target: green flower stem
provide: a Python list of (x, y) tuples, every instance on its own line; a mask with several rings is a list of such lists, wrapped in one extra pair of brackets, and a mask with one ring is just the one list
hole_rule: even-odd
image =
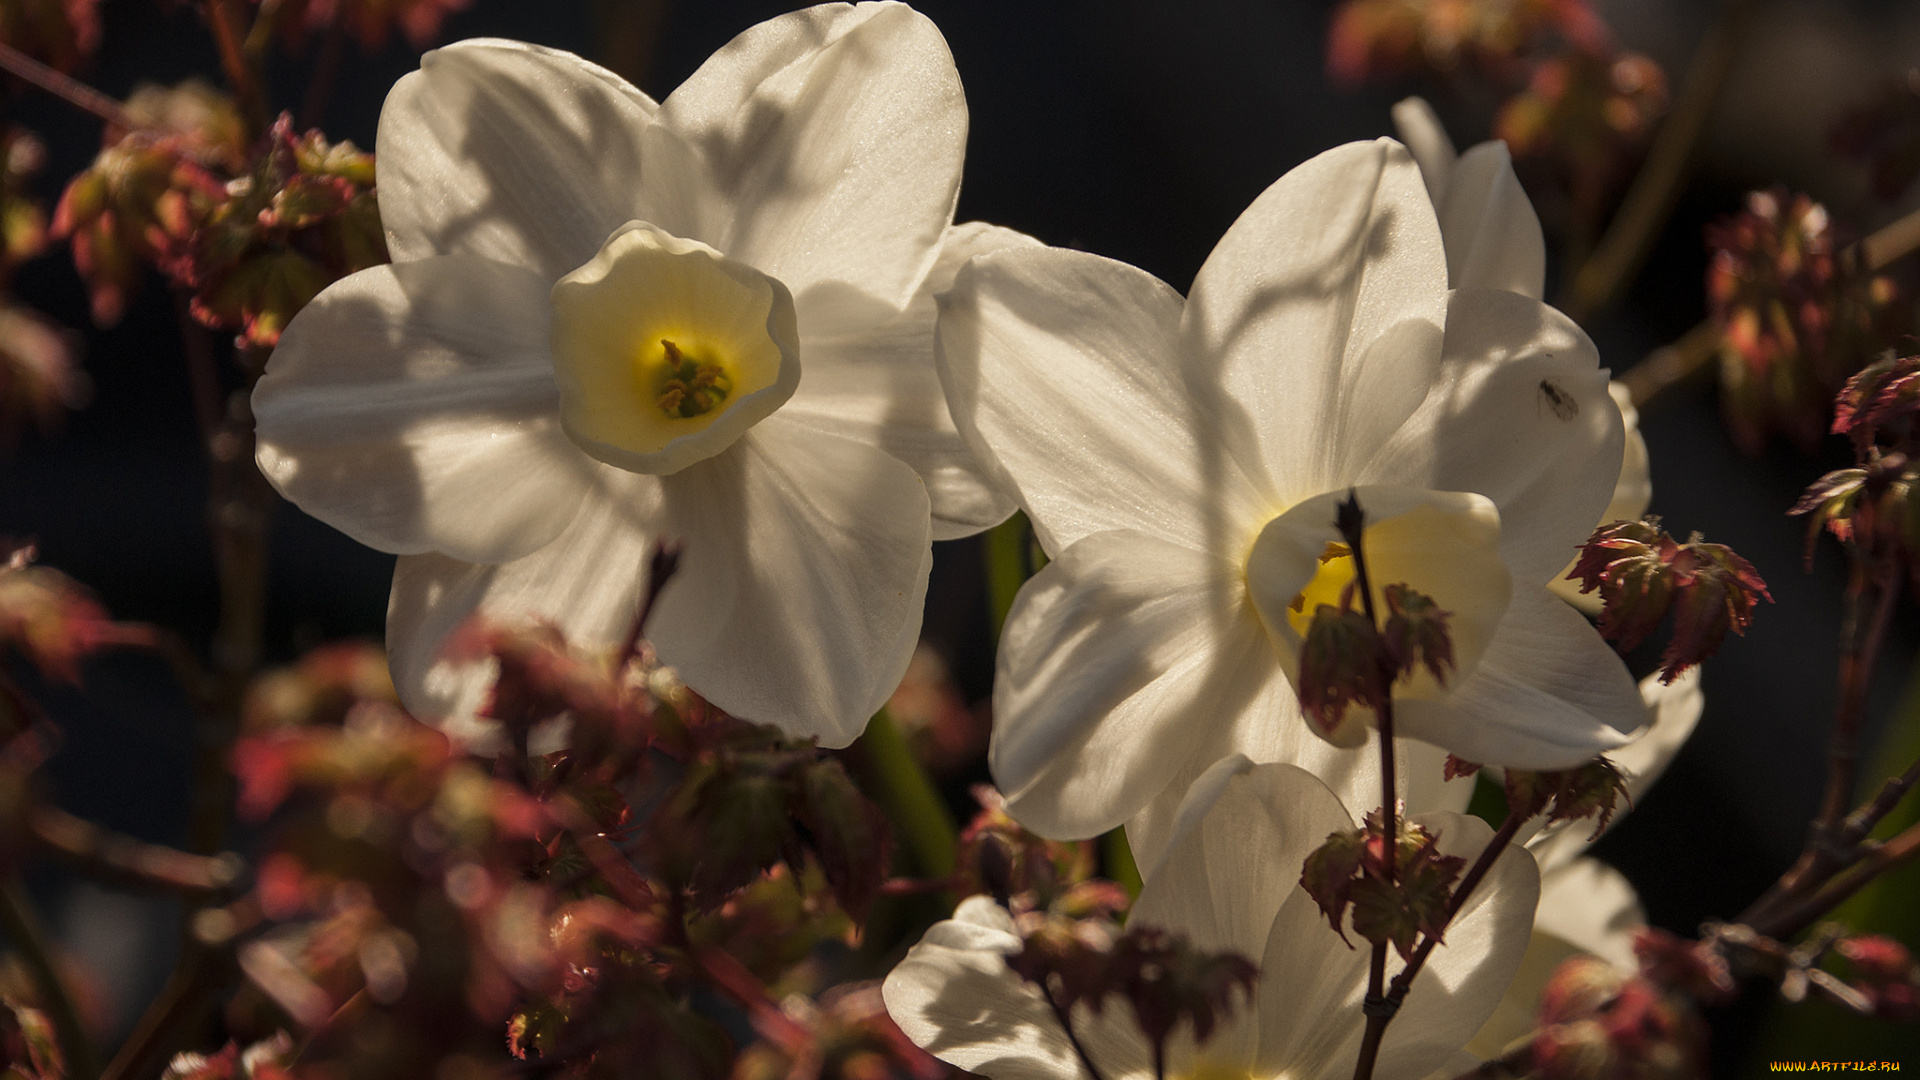
[(1143, 885), (1141, 874), (1123, 829), (1118, 827), (1103, 835), (1100, 842), (1100, 849), (1106, 877), (1121, 885), (1132, 899), (1137, 899)]
[(985, 533), (985, 556), (991, 626), (996, 642), (1019, 589), (1036, 568), (1034, 564), (1032, 530), (1024, 514), (1016, 512), (1011, 518)]
[(93, 1049), (80, 1022), (74, 1003), (56, 969), (37, 917), (17, 878), (11, 878), (0, 889), (0, 929), (15, 948), (35, 986), (40, 1004), (53, 1024), (58, 1042), (67, 1066), (66, 1075), (73, 1080), (93, 1080), (101, 1074)]
[(853, 748), (869, 794), (879, 803), (895, 826), (897, 837), (920, 877), (942, 879), (954, 873), (957, 827), (945, 803), (884, 708), (874, 716)]

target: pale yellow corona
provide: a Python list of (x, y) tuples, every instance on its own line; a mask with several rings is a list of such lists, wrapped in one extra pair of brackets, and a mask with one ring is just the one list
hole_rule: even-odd
[(592, 457), (630, 471), (664, 476), (719, 453), (790, 398), (800, 374), (795, 313), (790, 293), (781, 283), (698, 242), (675, 237), (646, 223), (632, 222), (616, 231), (593, 259), (558, 282), (552, 291), (553, 321), (552, 340), (563, 427), (573, 442)]
[[(1500, 519), (1492, 502), (1481, 495), (1394, 486), (1359, 487), (1357, 494), (1366, 519), (1363, 540), (1375, 609), (1385, 618), (1384, 587), (1402, 583), (1430, 597), (1448, 614), (1455, 664), (1448, 686), (1468, 676), (1477, 665), (1510, 603), (1513, 582), (1499, 551)], [(1348, 494), (1339, 490), (1305, 500), (1273, 518), (1260, 533), (1246, 560), (1247, 587), (1285, 672), (1298, 684), (1300, 649), (1319, 605), (1339, 606), (1356, 582), (1354, 560), (1334, 529), (1335, 508)], [(1397, 696), (1416, 699), (1440, 697), (1446, 689), (1422, 667), (1396, 687)], [(1364, 724), (1345, 724), (1337, 735), (1356, 742), (1366, 736)]]

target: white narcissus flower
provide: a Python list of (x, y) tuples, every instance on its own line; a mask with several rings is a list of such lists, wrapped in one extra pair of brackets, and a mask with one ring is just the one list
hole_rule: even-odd
[[(1415, 157), (1436, 209), (1448, 260), (1450, 282), (1455, 288), (1474, 287), (1501, 288), (1538, 299), (1544, 296), (1545, 253), (1542, 232), (1535, 213), (1512, 168), (1510, 153), (1502, 140), (1482, 142), (1460, 155), (1426, 101), (1412, 96), (1396, 104), (1392, 112), (1396, 131)], [(1608, 390), (1623, 419), (1626, 442), (1613, 497), (1595, 525), (1641, 518), (1651, 503), (1651, 486), (1647, 446), (1638, 429), (1638, 413), (1624, 384), (1612, 382)], [(1554, 593), (1589, 615), (1597, 615), (1602, 607), (1598, 593), (1580, 593), (1578, 583), (1567, 579), (1573, 558), (1549, 586)]]
[(1405, 581), (1450, 612), (1457, 667), (1446, 688), (1424, 675), (1396, 696), (1398, 731), (1473, 760), (1529, 768), (1567, 768), (1622, 743), (1645, 719), (1632, 677), (1589, 624), (1546, 589), (1606, 506), (1618, 475), (1624, 435), (1591, 343), (1568, 319), (1535, 299), (1502, 289), (1448, 287), (1446, 253), (1421, 175), (1405, 148), (1387, 140), (1339, 147), (1296, 168), (1263, 193), (1229, 230), (1197, 275), (1189, 300), (1142, 271), (1089, 254), (1043, 247), (1003, 251), (972, 259), (942, 302), (940, 370), (959, 429), (1016, 492), (1052, 562), (1024, 587), (1004, 629), (995, 688), (994, 774), (1016, 817), (1045, 836), (1082, 837), (1113, 827), (1156, 799), (1164, 805), (1214, 761), (1233, 752), (1306, 766), (1356, 805), (1374, 805), (1379, 791), (1359, 782), (1365, 726), (1350, 719), (1327, 745), (1308, 734), (1292, 686), (1303, 632), (1317, 602), (1334, 602), (1354, 571), (1335, 544), (1334, 506), (1354, 486), (1370, 521), (1366, 538), (1374, 588)]
[[(1535, 857), (1541, 877), (1541, 891), (1530, 943), (1515, 977), (1492, 1016), (1465, 1049), (1480, 1060), (1499, 1056), (1513, 1041), (1535, 1030), (1543, 989), (1559, 964), (1576, 954), (1589, 953), (1612, 963), (1623, 975), (1635, 974), (1639, 967), (1632, 941), (1647, 922), (1635, 890), (1622, 873), (1584, 853), (1593, 841), (1591, 821), (1569, 821), (1542, 829), (1526, 841), (1526, 849)], [(1618, 808), (1608, 827), (1618, 823), (1667, 768), (1696, 725), (1704, 706), (1696, 667), (1666, 686), (1654, 674), (1639, 684), (1652, 718), (1648, 729), (1628, 745), (1607, 754), (1625, 775), (1629, 804)]]
[[(1168, 1076), (1346, 1080), (1352, 1074), (1363, 1031), (1370, 949), (1343, 943), (1298, 881), (1303, 860), (1331, 834), (1357, 824), (1331, 790), (1301, 769), (1231, 758), (1218, 763), (1194, 785), (1163, 859), (1150, 869), (1128, 922), (1186, 933), (1198, 948), (1236, 951), (1261, 965), (1252, 1004), (1236, 1009), (1201, 1047), (1176, 1030), (1166, 1063)], [(1004, 958), (1022, 947), (1007, 911), (984, 896), (964, 901), (951, 920), (933, 926), (888, 977), (882, 989), (890, 1014), (908, 1036), (936, 1057), (997, 1080), (1064, 1080), (1085, 1075), (1073, 1050), (1040, 993), (1008, 970)], [(1539, 885), (1533, 861), (1517, 848), (1508, 848), (1447, 930), (1385, 1035), (1374, 1075), (1379, 1080), (1418, 1080), (1453, 1056), (1490, 1014), (1521, 960)], [(1137, 1080), (1154, 1075), (1150, 1052), (1125, 1005), (1111, 1001), (1098, 1017), (1082, 1005), (1073, 1015), (1075, 1033), (1107, 1080)], [(1483, 821), (1456, 813), (1432, 813), (1411, 818), (1434, 831), (1443, 852), (1474, 860), (1494, 834)], [(1389, 979), (1401, 968), (1392, 958)]]
[(900, 3), (830, 4), (779, 17), (742, 33), (660, 104), (615, 76), (568, 53), (508, 41), (472, 40), (433, 52), (388, 95), (377, 136), (379, 197), (394, 263), (347, 278), (319, 296), (289, 327), (255, 393), (262, 470), (295, 504), (369, 545), (399, 555), (387, 627), (395, 681), (407, 706), (472, 738), (488, 672), (444, 660), (441, 645), (467, 617), (553, 620), (580, 646), (618, 642), (636, 613), (647, 551), (658, 537), (685, 541), (685, 560), (647, 627), (661, 658), (722, 709), (845, 746), (898, 683), (917, 640), (933, 538), (962, 535), (1002, 520), (1012, 505), (986, 485), (951, 425), (932, 365), (933, 296), (969, 255), (1032, 240), (991, 227), (951, 225), (968, 122), (961, 87), (944, 40), (929, 20)]

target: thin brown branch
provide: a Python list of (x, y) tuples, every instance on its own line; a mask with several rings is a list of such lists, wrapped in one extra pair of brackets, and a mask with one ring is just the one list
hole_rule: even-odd
[[(336, 4), (326, 27), (315, 68), (299, 115), (301, 125), (307, 129), (321, 126), (327, 105), (335, 89), (344, 56), (347, 34), (345, 4)], [(264, 17), (264, 12), (255, 18)]]
[(1651, 353), (1627, 370), (1620, 380), (1627, 388), (1636, 407), (1643, 407), (1658, 395), (1679, 384), (1707, 365), (1717, 354), (1721, 338), (1720, 329), (1710, 320), (1703, 320), (1681, 337)]
[(0, 889), (0, 928), (20, 958), (34, 984), (38, 1003), (54, 1026), (57, 1041), (68, 1066), (67, 1076), (76, 1080), (91, 1080), (99, 1075), (99, 1064), (78, 1014), (73, 998), (58, 971), (46, 938), (31, 904), (17, 878), (10, 878)]
[(1873, 800), (1863, 805), (1849, 816), (1837, 839), (1841, 845), (1851, 846), (1859, 844), (1902, 800), (1920, 779), (1920, 759), (1916, 759), (1901, 775), (1887, 779)]
[(150, 1067), (157, 1071), (157, 1062), (191, 1032), (194, 1020), (207, 1005), (220, 966), (205, 949), (191, 953), (174, 972), (166, 986), (141, 1017), (132, 1032), (100, 1076), (100, 1080), (127, 1080), (147, 1073)]
[(1561, 306), (1576, 322), (1583, 322), (1612, 303), (1643, 262), (1672, 211), (1702, 135), (1740, 47), (1753, 0), (1726, 0), (1720, 17), (1696, 53), (1668, 117), (1657, 132), (1643, 164), (1599, 243), (1575, 274)]
[(43, 90), (52, 94), (116, 127), (129, 131), (136, 130), (142, 126), (133, 119), (120, 102), (86, 84), (35, 60), (11, 46), (0, 42), (0, 68)]
[(1920, 248), (1920, 210), (1916, 210), (1877, 230), (1857, 245), (1860, 257), (1867, 269), (1877, 271)]
[(257, 468), (250, 391), (264, 368), (267, 351), (248, 347), (235, 356), (244, 378), (244, 387), (228, 396), (220, 425), (208, 443), (209, 491), (206, 509), (215, 559), (219, 596), (219, 614), (211, 644), (211, 673), (208, 704), (199, 721), (187, 847), (196, 854), (212, 855), (223, 849), (233, 804), (234, 781), (227, 763), (227, 752), (237, 734), (246, 691), (261, 662), (265, 623), (269, 530), (278, 495)]
[[(1681, 337), (1653, 351), (1623, 374), (1619, 380), (1627, 386), (1635, 407), (1642, 407), (1662, 393), (1687, 380), (1716, 357), (1721, 339), (1719, 328), (1710, 320), (1703, 320)], [(1920, 210), (1916, 210), (1867, 236), (1842, 255), (1842, 262), (1877, 271), (1920, 248)]]
[(226, 75), (248, 129), (249, 139), (266, 129), (266, 105), (258, 71), (243, 46), (247, 35), (241, 28), (242, 18), (236, 0), (205, 0), (204, 10)]
[(240, 881), (246, 868), (237, 855), (228, 854), (212, 857), (194, 855), (169, 847), (146, 843), (109, 830), (55, 807), (36, 807), (29, 819), (29, 832), (38, 848), (82, 875), (116, 885), (177, 893), (189, 896), (208, 896), (230, 892)]
[(1891, 618), (1902, 591), (1897, 578), (1875, 572), (1863, 562), (1867, 555), (1857, 552), (1847, 595), (1847, 611), (1839, 673), (1840, 697), (1829, 742), (1828, 780), (1822, 803), (1801, 855), (1773, 886), (1754, 901), (1735, 921), (1754, 926), (1769, 925), (1796, 901), (1824, 887), (1838, 872), (1854, 864), (1864, 853), (1858, 843), (1865, 833), (1852, 834), (1848, 812), (1857, 782), (1860, 732), (1864, 721), (1866, 696), (1873, 669), (1882, 650)]
[[(1865, 718), (1867, 693), (1873, 670), (1883, 648), (1891, 619), (1902, 590), (1898, 578), (1890, 573), (1873, 573), (1861, 566), (1861, 593), (1850, 606), (1847, 648), (1840, 661), (1840, 700), (1836, 713), (1829, 753), (1829, 780), (1815, 828), (1830, 840), (1840, 827), (1856, 790), (1860, 734)], [(1873, 593), (1870, 615), (1863, 628), (1858, 621), (1867, 606), (1868, 592)]]
[(1865, 855), (1848, 869), (1827, 881), (1824, 887), (1795, 903), (1777, 905), (1760, 919), (1751, 923), (1755, 931), (1772, 938), (1790, 938), (1816, 922), (1883, 874), (1920, 856), (1920, 825), (1915, 825), (1881, 844), (1871, 845)]
[(1043, 979), (1038, 984), (1044, 998), (1056, 1017), (1070, 1044), (1092, 1080), (1106, 1080), (1074, 1031), (1069, 1011), (1061, 1006), (1050, 988)]
[(1369, 967), (1368, 991), (1363, 1006), (1366, 1024), (1354, 1071), (1355, 1080), (1371, 1080), (1386, 1028), (1392, 1017), (1392, 1007), (1385, 993), (1386, 942), (1373, 944)]
[(679, 541), (663, 540), (655, 544), (649, 554), (645, 591), (640, 606), (618, 653), (617, 666), (623, 669), (636, 655), (646, 627), (657, 604), (662, 591), (678, 570), (683, 549)]

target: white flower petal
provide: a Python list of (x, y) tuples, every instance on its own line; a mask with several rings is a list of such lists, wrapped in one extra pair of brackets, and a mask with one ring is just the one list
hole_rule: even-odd
[(1613, 962), (1625, 975), (1635, 974), (1639, 965), (1631, 944), (1637, 930), (1645, 926), (1645, 917), (1632, 886), (1618, 872), (1594, 859), (1584, 858), (1556, 871), (1542, 871), (1540, 900), (1532, 938), (1515, 977), (1499, 1005), (1466, 1048), (1480, 1058), (1498, 1057), (1512, 1042), (1535, 1031), (1543, 990), (1561, 963), (1585, 951)]
[(1429, 194), (1436, 207), (1442, 203), (1458, 155), (1450, 138), (1428, 102), (1416, 95), (1402, 100), (1394, 105), (1391, 112), (1396, 134), (1415, 159)]
[[(1288, 765), (1256, 765), (1238, 756), (1218, 761), (1193, 788), (1180, 812), (1167, 855), (1146, 875), (1146, 882), (1128, 917), (1128, 926), (1157, 926), (1184, 933), (1201, 949), (1233, 952), (1257, 963), (1268, 953), (1276, 913), (1297, 889), (1302, 863), (1331, 833), (1353, 828), (1353, 820), (1334, 793), (1309, 772)], [(1241, 1007), (1227, 1017), (1199, 1053), (1209, 1063), (1250, 1061), (1263, 1042), (1259, 1009)], [(1254, 1000), (1276, 995), (1296, 1004), (1309, 1001), (1290, 980), (1267, 981), (1264, 972)], [(1318, 931), (1332, 937), (1332, 930), (1323, 926)]]
[(1463, 290), (1453, 293), (1446, 330), (1446, 359), (1427, 399), (1362, 470), (1360, 483), (1397, 483), (1484, 494), (1500, 507), (1501, 551), (1517, 582), (1547, 583), (1588, 536), (1612, 494), (1619, 472), (1624, 437), (1620, 414), (1608, 394), (1606, 377), (1589, 338), (1565, 316), (1537, 301), (1501, 290)]
[(1512, 168), (1510, 153), (1504, 142), (1494, 141), (1477, 144), (1460, 157), (1451, 170), (1444, 197), (1435, 204), (1447, 255), (1450, 285), (1455, 289), (1480, 288), (1507, 290), (1538, 300), (1544, 293), (1545, 258), (1544, 241), (1537, 217)]
[(897, 311), (908, 302), (932, 264), (953, 211), (967, 132), (967, 115), (961, 86), (945, 41), (928, 19), (902, 4), (823, 5), (777, 17), (747, 30), (717, 52), (661, 104), (660, 131), (650, 135), (647, 183), (661, 188), (668, 215), (656, 222), (679, 235), (694, 237), (785, 282), (801, 305), (803, 334), (811, 287), (864, 294)]
[(939, 365), (954, 420), (976, 454), (992, 462), (1026, 507), (1045, 550), (1056, 555), (1082, 538), (1107, 529), (1130, 528), (1173, 543), (1238, 556), (1273, 508), (1235, 458), (1236, 445), (1251, 454), (1251, 443), (1234, 437), (1245, 425), (1204, 379), (1196, 381), (1176, 364), (1181, 297), (1145, 271), (1094, 255), (1054, 248), (1020, 248), (975, 259), (962, 270), (944, 300), (939, 325)]
[[(1510, 846), (1462, 908), (1422, 970), (1384, 1039), (1374, 1075), (1385, 1080), (1420, 1080), (1460, 1049), (1493, 1011), (1524, 955), (1539, 891), (1537, 870), (1522, 850)], [(1263, 985), (1287, 988), (1285, 993), (1260, 998), (1261, 1041), (1256, 1074), (1325, 1078), (1350, 1076), (1365, 1023), (1360, 1007), (1365, 994), (1369, 951), (1363, 941), (1351, 949), (1335, 935), (1305, 890), (1296, 888), (1276, 913), (1263, 961)], [(1492, 829), (1475, 817), (1434, 811), (1410, 818), (1436, 832), (1441, 852), (1473, 860), (1493, 837)], [(1397, 957), (1389, 957), (1389, 979), (1403, 966)]]
[(288, 327), (254, 393), (261, 472), (290, 500), (368, 546), (402, 555), (436, 551), (469, 562), (508, 562), (548, 544), (570, 523), (596, 468), (561, 432), (547, 336), (546, 283), (526, 270), (474, 258), (448, 257), (370, 268), (335, 284), (305, 308)]
[[(1342, 749), (1313, 734), (1305, 724), (1292, 685), (1276, 670), (1258, 694), (1230, 724), (1217, 723), (1192, 733), (1195, 749), (1158, 795), (1126, 821), (1126, 835), (1137, 864), (1144, 870), (1159, 863), (1175, 830), (1180, 809), (1201, 779), (1224, 759), (1236, 754), (1258, 763), (1280, 763), (1298, 766), (1318, 778), (1347, 806), (1367, 808), (1381, 804), (1382, 792), (1377, 745), (1372, 743), (1353, 749)], [(1445, 810), (1465, 812), (1477, 781), (1472, 777), (1444, 779), (1445, 751), (1414, 738), (1398, 738), (1395, 749), (1399, 795), (1411, 811)]]
[(1195, 945), (1211, 950), (1231, 950), (1255, 959), (1267, 950), (1269, 930), (1283, 900), (1299, 881), (1302, 862), (1333, 832), (1354, 828), (1353, 818), (1332, 791), (1310, 773), (1290, 765), (1259, 765), (1237, 756), (1218, 761), (1192, 789), (1179, 814), (1164, 858), (1147, 871), (1145, 884), (1129, 916), (1129, 924), (1175, 928), (1189, 935)]
[[(1517, 971), (1530, 941), (1530, 929), (1541, 889), (1538, 871), (1523, 849), (1509, 845), (1449, 926), (1443, 944), (1435, 949), (1383, 1041), (1375, 1075), (1380, 1080), (1420, 1080), (1467, 1042), (1492, 1014)], [(1462, 814), (1430, 813), (1411, 817), (1438, 834), (1440, 851), (1473, 861), (1491, 840), (1494, 831), (1482, 820)], [(1399, 965), (1389, 961), (1390, 977)]]
[(1566, 769), (1621, 746), (1645, 720), (1645, 707), (1623, 662), (1584, 618), (1540, 587), (1516, 584), (1509, 608), (1476, 670), (1442, 699), (1396, 701), (1398, 731), (1446, 748), (1466, 760), (1526, 769)]
[(1411, 156), (1395, 142), (1383, 140), (1341, 146), (1300, 165), (1267, 189), (1234, 223), (1197, 274), (1182, 328), (1182, 357), (1193, 385), (1224, 388), (1226, 398), (1252, 410), (1251, 423), (1277, 494), (1288, 504), (1352, 482), (1360, 463), (1420, 405), (1441, 362), (1442, 327), (1447, 319), (1445, 258), (1430, 202)]
[[(1646, 513), (1651, 501), (1650, 463), (1645, 439), (1638, 428), (1638, 413), (1631, 400), (1631, 393), (1623, 383), (1614, 381), (1609, 384), (1609, 393), (1622, 415), (1625, 434), (1624, 455), (1612, 498), (1595, 525), (1602, 525), (1617, 521), (1638, 520)], [(1578, 558), (1577, 552), (1550, 584), (1554, 593), (1590, 617), (1597, 617), (1603, 608), (1603, 600), (1598, 589), (1585, 593), (1580, 592), (1580, 581), (1568, 578)]]
[(988, 760), (1013, 816), (1042, 835), (1067, 838), (1089, 837), (1117, 825), (1154, 797), (1188, 758), (1208, 725), (1245, 707), (1271, 678), (1276, 664), (1257, 618), (1241, 599), (1238, 567), (1136, 531), (1096, 533), (1068, 548), (1021, 589), (1003, 632), (994, 692), (995, 726)]
[(1427, 102), (1415, 96), (1397, 102), (1392, 111), (1396, 132), (1417, 161), (1434, 206), (1445, 246), (1450, 287), (1506, 289), (1537, 299), (1544, 293), (1545, 250), (1539, 221), (1512, 168), (1510, 152), (1502, 141), (1483, 142), (1460, 156)]
[[(1007, 969), (1003, 956), (1022, 947), (1004, 910), (985, 896), (962, 901), (953, 919), (936, 924), (891, 972), (882, 986), (883, 999), (893, 1020), (912, 1041), (940, 1059), (997, 1080), (1081, 1080), (1085, 1074), (1072, 1047), (1039, 991)], [(1151, 1072), (1143, 1041), (1136, 1033), (1128, 1040), (1112, 1021), (1131, 1018), (1126, 1007), (1108, 1010), (1107, 1023), (1091, 1023), (1083, 1008), (1075, 1013), (1076, 1032), (1108, 1080), (1121, 1080)]]
[(829, 748), (848, 745), (898, 685), (918, 637), (930, 564), (929, 511), (924, 486), (911, 468), (872, 446), (786, 423), (778, 414), (759, 424), (727, 451), (663, 479), (663, 532), (686, 543), (679, 575), (663, 593), (648, 634), (663, 662), (676, 667), (687, 684), (730, 713), (800, 734), (817, 734)]
[(494, 676), (491, 663), (456, 663), (441, 656), (448, 639), (473, 614), (506, 624), (542, 619), (556, 624), (572, 645), (586, 650), (617, 645), (635, 619), (644, 584), (646, 562), (661, 513), (660, 479), (596, 464), (595, 481), (574, 519), (555, 541), (527, 556), (502, 565), (474, 565), (438, 555), (402, 556), (397, 562), (387, 621), (389, 665), (403, 704), (418, 717), (436, 723), (453, 736), (483, 749), (497, 739), (496, 725), (475, 718)]
[(993, 479), (987, 467), (967, 447), (955, 427), (934, 362), (936, 294), (950, 287), (958, 270), (971, 256), (1014, 247), (1039, 247), (1039, 241), (1013, 230), (974, 222), (948, 228), (937, 264), (906, 310), (875, 329), (809, 338), (801, 387), (782, 412), (788, 420), (876, 445), (913, 467), (927, 484), (933, 511), (933, 539), (944, 540), (970, 535), (1004, 521), (1017, 507), (1010, 491)]
[[(1657, 673), (1642, 679), (1638, 687), (1652, 721), (1626, 745), (1607, 754), (1626, 776), (1627, 797), (1616, 809), (1607, 829), (1617, 825), (1666, 769), (1691, 734), (1704, 708), (1698, 666), (1683, 673), (1670, 685), (1661, 684)], [(1572, 861), (1591, 846), (1592, 824), (1584, 820), (1549, 825), (1525, 842), (1546, 876)]]
[(641, 138), (656, 110), (654, 102), (615, 75), (567, 52), (516, 42), (480, 38), (426, 53), (419, 71), (403, 76), (390, 92), (381, 115), (377, 137), (380, 212), (396, 263), (455, 253), (476, 255), (534, 270), (550, 283), (591, 258), (614, 228), (632, 219), (653, 220), (641, 178)]
[(1646, 926), (1646, 917), (1635, 890), (1622, 873), (1593, 858), (1580, 858), (1543, 876), (1541, 898), (1535, 921), (1535, 932), (1549, 934), (1608, 961), (1626, 974), (1636, 973), (1639, 966), (1633, 943), (1635, 933)]

